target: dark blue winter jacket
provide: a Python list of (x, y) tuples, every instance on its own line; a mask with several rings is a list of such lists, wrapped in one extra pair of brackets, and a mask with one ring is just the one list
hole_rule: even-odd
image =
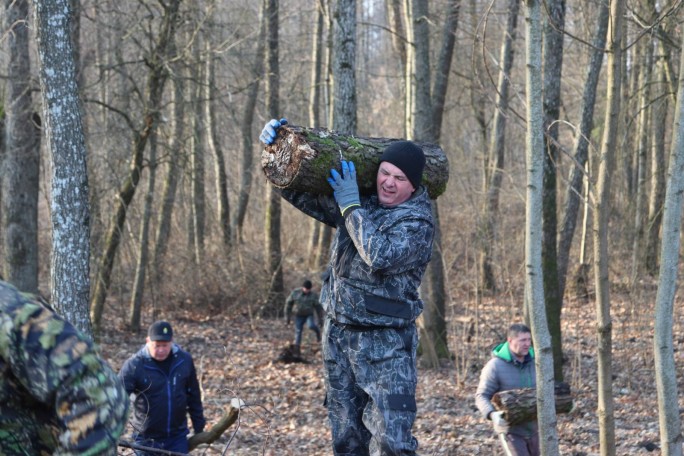
[(168, 374), (158, 366), (158, 362), (151, 358), (149, 351), (145, 345), (124, 363), (119, 374), (128, 395), (133, 394), (133, 412), (130, 419), (135, 431), (147, 439), (164, 439), (188, 434), (187, 413), (191, 417), (194, 433), (202, 432), (206, 423), (203, 413), (200, 390), (195, 368), (191, 355), (174, 343), (170, 356), (172, 360)]

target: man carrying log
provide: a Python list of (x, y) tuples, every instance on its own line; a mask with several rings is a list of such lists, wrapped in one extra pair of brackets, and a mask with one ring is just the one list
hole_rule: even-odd
[[(369, 195), (360, 195), (354, 162), (341, 160), (341, 173), (334, 168), (327, 179), (334, 192), (333, 196), (286, 189), (278, 189), (283, 198), (308, 215), (337, 229), (332, 243), (330, 263), (321, 288), (321, 302), (326, 314), (323, 335), (323, 352), (327, 393), (326, 397), (335, 455), (415, 455), (418, 444), (411, 431), (416, 415), (415, 393), (417, 380), (416, 363), (417, 335), (415, 321), (424, 307), (417, 291), (431, 255), (434, 228), (429, 197), (421, 182), (425, 161), (423, 150), (413, 142), (396, 140), (384, 150), (377, 169), (375, 191)], [(271, 144), (277, 136), (277, 129), (287, 122), (273, 119), (264, 128), (259, 139), (266, 144)]]
[(506, 342), (499, 345), (492, 350), (492, 357), (486, 364), (481, 372), (479, 384), (476, 393), (476, 404), (483, 417), (492, 421), (495, 432), (499, 435), (507, 455), (516, 456), (536, 456), (540, 455), (539, 444), (538, 428), (536, 420), (514, 425), (509, 425), (503, 416), (504, 411), (497, 411), (492, 403), (492, 398), (496, 392), (524, 388), (536, 388), (534, 353), (530, 328), (523, 324), (514, 324), (509, 327)]

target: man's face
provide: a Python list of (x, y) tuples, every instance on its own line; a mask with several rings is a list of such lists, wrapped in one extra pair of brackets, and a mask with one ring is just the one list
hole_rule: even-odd
[(380, 204), (390, 207), (396, 206), (404, 202), (410, 198), (415, 189), (404, 173), (396, 166), (388, 162), (381, 162), (377, 174), (376, 183), (378, 196)]
[(510, 337), (508, 338), (509, 348), (510, 352), (518, 358), (522, 358), (527, 355), (532, 344), (531, 333), (519, 333), (518, 335), (512, 338)]
[(150, 353), (151, 357), (157, 361), (164, 361), (169, 355), (171, 351), (172, 343), (171, 341), (151, 341), (148, 336), (146, 344)]

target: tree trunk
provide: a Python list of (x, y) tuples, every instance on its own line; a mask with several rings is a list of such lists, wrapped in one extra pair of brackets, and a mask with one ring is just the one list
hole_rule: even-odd
[[(537, 404), (536, 389), (532, 388), (521, 388), (512, 390), (500, 391), (494, 394), (491, 401), (497, 410), (504, 411), (504, 419), (512, 426), (532, 421), (537, 419)], [(573, 399), (570, 391), (570, 387), (567, 383), (561, 382), (556, 382), (554, 388), (555, 410), (557, 414), (570, 412), (573, 406)]]
[(644, 257), (645, 267), (648, 273), (654, 276), (658, 273), (659, 262), (658, 249), (660, 244), (662, 220), (662, 211), (665, 193), (665, 153), (666, 123), (668, 108), (668, 98), (665, 91), (667, 87), (664, 75), (665, 62), (659, 61), (668, 57), (661, 56), (656, 65), (656, 83), (654, 87), (657, 99), (652, 108), (652, 132), (651, 173), (652, 177), (649, 198), (647, 232), (645, 236), (646, 243)]
[[(316, 19), (312, 42), (312, 59), (313, 63), (311, 73), (308, 110), (308, 121), (310, 125), (320, 125), (322, 97), (321, 96), (322, 88), (324, 56), (325, 17), (326, 8), (324, 4), (317, 2), (316, 7)], [(309, 267), (316, 267), (315, 260), (320, 254), (318, 251), (320, 234), (323, 224), (315, 219), (311, 218), (309, 225), (309, 242), (307, 250), (307, 257), (309, 260)]]
[(558, 145), (558, 123), (561, 101), (561, 81), (563, 57), (563, 45), (565, 17), (565, 0), (546, 0), (547, 17), (544, 26), (543, 88), (544, 132), (544, 178), (542, 227), (543, 231), (542, 252), (542, 261), (544, 288), (544, 296), (548, 323), (551, 336), (553, 351), (554, 376), (556, 381), (563, 381), (563, 360), (561, 326), (562, 297), (559, 292), (557, 253), (557, 164), (560, 157)]
[(555, 456), (559, 455), (555, 415), (553, 365), (553, 355), (544, 300), (544, 290), (542, 260), (542, 234), (540, 229), (542, 218), (542, 193), (544, 172), (543, 165), (543, 125), (541, 69), (541, 9), (539, 0), (526, 0), (526, 104), (527, 110), (526, 157), (527, 179), (525, 235), (525, 259), (526, 271), (525, 280), (531, 319), (533, 341), (537, 358), (535, 362), (536, 370), (537, 397), (540, 450), (544, 456)]
[(153, 255), (151, 263), (153, 276), (152, 297), (152, 304), (156, 309), (156, 298), (155, 287), (160, 284), (162, 275), (161, 266), (166, 253), (170, 235), (172, 215), (175, 204), (176, 194), (180, 173), (185, 166), (184, 154), (181, 153), (184, 147), (185, 129), (185, 113), (188, 107), (185, 101), (185, 78), (179, 65), (175, 64), (173, 68), (178, 76), (173, 79), (173, 132), (172, 139), (169, 145), (169, 157), (167, 161), (167, 168), (164, 179), (160, 203), (161, 207), (157, 216)]
[(95, 290), (91, 301), (90, 310), (95, 334), (99, 331), (104, 304), (110, 283), (112, 270), (124, 227), (128, 208), (134, 196), (139, 181), (143, 158), (143, 153), (150, 135), (157, 126), (160, 113), (163, 89), (167, 78), (167, 67), (170, 51), (177, 24), (178, 12), (181, 0), (173, 0), (165, 4), (163, 20), (154, 50), (148, 58), (150, 69), (147, 82), (148, 106), (143, 116), (143, 127), (135, 133), (135, 138), (130, 163), (129, 172), (118, 193), (110, 224), (106, 238), (104, 251), (101, 256), (95, 286)]
[[(356, 167), (357, 175), (360, 191), (365, 194), (372, 193), (375, 189), (376, 174), (380, 156), (387, 146), (399, 139), (377, 138), (368, 138), (342, 135), (325, 129), (287, 125), (278, 129), (278, 135), (275, 141), (264, 149), (261, 156), (262, 168), (268, 180), (278, 187), (319, 194), (332, 194), (332, 190), (326, 179), (331, 169), (340, 167), (340, 155), (343, 159), (353, 161)], [(446, 188), (449, 170), (446, 156), (438, 145), (417, 142), (423, 149), (426, 159), (423, 181), (433, 199), (442, 194)]]
[[(0, 185), (2, 189), (0, 203), (1, 229), (3, 233), (3, 261), (0, 265), (1, 275), (20, 290), (31, 293), (38, 292), (38, 207), (40, 160), (40, 117), (33, 113), (29, 48), (29, 0), (6, 0), (5, 27), (9, 31), (6, 36), (9, 51), (6, 100), (4, 104), (6, 133), (4, 146), (5, 152), (4, 161), (0, 163)], [(61, 84), (63, 93), (72, 88), (62, 72), (59, 78), (54, 78), (51, 82)], [(63, 207), (58, 213), (68, 212), (68, 207)], [(49, 36), (55, 30), (46, 30), (45, 34)], [(62, 301), (56, 301), (57, 306), (66, 304)], [(43, 43), (44, 52), (48, 43)], [(66, 253), (60, 249), (60, 254)], [(59, 170), (60, 175), (65, 171)]]
[[(663, 220), (663, 238), (661, 248), (661, 262), (656, 301), (654, 335), (654, 357), (658, 403), (660, 437), (662, 456), (682, 456), (682, 441), (683, 441), (679, 408), (677, 369), (675, 362), (673, 340), (673, 307), (677, 289), (677, 284), (681, 238), (682, 203), (684, 191), (684, 78), (680, 77), (678, 81), (677, 99), (673, 124), (673, 137), (671, 146)], [(680, 57), (680, 75), (684, 74), (684, 59)]]
[(191, 234), (190, 245), (196, 267), (194, 271), (200, 270), (204, 257), (205, 232), (206, 228), (205, 163), (205, 153), (207, 149), (206, 120), (204, 113), (204, 66), (202, 60), (201, 34), (195, 37), (194, 46), (194, 65), (192, 70), (194, 85), (192, 105), (195, 113), (192, 117), (193, 131), (192, 144), (190, 156), (190, 172), (192, 228), (189, 232)]
[[(579, 206), (582, 195), (583, 182), (586, 174), (585, 169), (587, 162), (590, 139), (594, 125), (594, 110), (598, 83), (602, 64), (610, 10), (608, 2), (600, 2), (596, 31), (593, 41), (593, 48), (587, 73), (582, 99), (580, 124), (576, 137), (573, 156), (575, 164), (572, 168), (566, 193), (564, 214), (562, 220), (558, 251), (558, 281), (559, 297), (563, 297), (566, 286), (569, 257), (577, 222)], [(580, 252), (584, 253), (584, 229), (581, 242), (582, 247)], [(580, 254), (580, 266), (584, 260), (584, 256)]]
[(447, 14), (443, 28), (442, 35), (442, 44), (440, 50), (435, 73), (432, 97), (432, 133), (429, 140), (439, 143), (441, 138), (441, 129), (444, 115), (446, 95), (453, 58), (460, 11), (461, 7), (461, 0), (449, 0), (447, 7)]
[(242, 139), (242, 146), (240, 182), (236, 207), (231, 230), (235, 238), (235, 243), (238, 244), (242, 238), (242, 231), (252, 186), (253, 160), (254, 153), (252, 128), (259, 89), (264, 66), (266, 33), (267, 19), (262, 3), (260, 22), (260, 27), (254, 64), (251, 72), (253, 80), (249, 86), (243, 113), (241, 125)]
[(332, 63), (334, 92), (333, 99), (333, 116), (332, 129), (350, 135), (356, 134), (357, 124), (357, 102), (355, 73), (356, 69), (356, 0), (336, 0), (334, 5), (333, 24), (333, 59)]
[(91, 335), (91, 323), (88, 317), (88, 302), (90, 290), (89, 262), (90, 257), (88, 187), (85, 140), (78, 89), (75, 83), (76, 74), (70, 38), (70, 14), (68, 0), (34, 1), (35, 19), (39, 46), (41, 89), (43, 100), (43, 112), (52, 164), (51, 213), (52, 236), (51, 287), (53, 303), (64, 317), (85, 334)]
[(149, 172), (147, 191), (145, 197), (142, 220), (139, 237), (139, 254), (136, 266), (133, 287), (129, 309), (129, 329), (135, 332), (139, 331), (141, 327), (141, 315), (143, 298), (147, 273), (150, 243), (149, 240), (149, 232), (153, 211), (157, 163), (157, 136), (154, 132), (150, 137)]
[[(261, 311), (262, 315), (276, 315), (284, 299), (284, 290), (282, 264), (281, 229), (281, 198), (270, 185), (266, 187), (265, 241), (266, 272), (269, 279), (265, 306)], [(278, 57), (279, 51), (279, 20), (278, 0), (266, 0), (265, 14), (268, 22), (267, 29), (267, 105), (266, 110), (274, 117), (280, 117), (279, 96), (279, 85), (280, 77)]]
[(598, 411), (600, 452), (601, 456), (610, 456), (615, 454), (615, 436), (614, 403), (612, 389), (612, 325), (610, 311), (609, 252), (608, 232), (609, 227), (611, 178), (615, 163), (615, 156), (617, 145), (618, 128), (620, 121), (620, 93), (622, 56), (621, 45), (623, 29), (622, 23), (624, 0), (616, 0), (611, 3), (611, 9), (608, 34), (607, 91), (607, 107), (605, 115), (603, 136), (600, 151), (597, 183), (595, 191), (596, 203), (593, 221), (593, 245), (595, 264), (594, 270), (596, 294), (598, 352)]
[(215, 69), (215, 58), (211, 50), (209, 40), (206, 41), (206, 48), (205, 79), (203, 100), (204, 106), (204, 116), (206, 120), (205, 132), (208, 149), (212, 151), (215, 161), (214, 167), (217, 202), (218, 223), (220, 232), (221, 241), (225, 255), (229, 255), (231, 244), (230, 210), (228, 194), (228, 180), (222, 143), (223, 138), (219, 131), (218, 118), (216, 110), (217, 99), (221, 96), (216, 86)]
[(332, 241), (333, 235), (333, 229), (330, 225), (322, 224), (321, 232), (319, 238), (319, 244), (314, 262), (315, 266), (318, 271), (324, 270), (329, 259), (330, 246)]
[(637, 46), (639, 57), (643, 62), (640, 68), (638, 94), (638, 121), (636, 137), (637, 141), (636, 166), (636, 191), (634, 215), (634, 225), (632, 249), (631, 282), (636, 283), (644, 267), (645, 221), (647, 214), (647, 186), (649, 141), (651, 137), (650, 131), (652, 127), (650, 120), (652, 111), (650, 94), (652, 85), (653, 45), (650, 39), (645, 39)]
[(496, 222), (499, 211), (499, 200), (505, 161), (505, 144), (506, 122), (508, 115), (510, 79), (510, 75), (514, 59), (514, 49), (513, 44), (516, 38), (517, 19), (519, 11), (520, 0), (509, 0), (507, 25), (502, 44), (500, 54), (502, 66), (499, 72), (496, 95), (496, 103), (487, 161), (490, 167), (486, 174), (488, 178), (480, 231), (477, 236), (480, 242), (479, 271), (480, 278), (479, 285), (482, 291), (487, 290), (496, 291), (496, 281), (492, 266), (493, 254), (496, 237)]

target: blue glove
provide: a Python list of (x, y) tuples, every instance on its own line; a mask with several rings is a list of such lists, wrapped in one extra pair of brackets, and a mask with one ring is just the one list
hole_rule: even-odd
[(331, 170), (331, 176), (327, 179), (334, 191), (334, 197), (338, 205), (343, 216), (352, 208), (356, 207), (360, 207), (360, 202), (358, 186), (356, 179), (356, 173), (354, 164), (350, 161), (341, 160), (342, 170), (342, 176), (334, 169)]
[(267, 145), (271, 144), (275, 139), (277, 135), (277, 129), (282, 126), (288, 123), (286, 118), (281, 118), (280, 121), (273, 119), (266, 123), (263, 129), (259, 138), (261, 142)]

